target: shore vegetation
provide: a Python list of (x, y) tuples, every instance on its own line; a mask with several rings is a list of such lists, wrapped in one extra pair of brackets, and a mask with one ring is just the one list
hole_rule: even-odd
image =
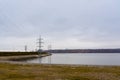
[(5, 63), (0, 63), (0, 79), (3, 80), (120, 80), (120, 66), (89, 66), (67, 65), (58, 65), (42, 64), (21, 64)]

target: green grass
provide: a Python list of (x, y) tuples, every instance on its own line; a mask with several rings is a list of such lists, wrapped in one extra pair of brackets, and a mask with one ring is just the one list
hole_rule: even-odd
[(63, 65), (46, 65), (30, 64), (16, 64), (4, 63), (0, 63), (0, 80), (120, 80), (120, 66), (110, 66), (112, 67), (108, 66), (79, 66)]

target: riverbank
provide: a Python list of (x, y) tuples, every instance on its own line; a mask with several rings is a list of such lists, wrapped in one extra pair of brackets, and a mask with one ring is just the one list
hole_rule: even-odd
[(40, 64), (22, 64), (10, 63), (6, 62), (8, 63), (0, 63), (0, 79), (3, 80), (120, 80), (120, 66), (84, 66), (68, 65), (56, 65)]
[[(100, 66), (80, 65), (70, 65), (54, 64), (37, 64), (31, 63), (19, 62), (22, 60), (26, 59), (30, 59), (40, 57), (40, 56), (36, 55), (23, 55), (15, 56), (11, 55), (13, 56), (0, 56), (0, 79), (3, 80), (120, 80), (120, 66)], [(41, 56), (42, 57), (50, 55), (51, 54), (41, 54)]]
[(46, 53), (45, 52), (38, 55), (38, 52), (0, 52), (0, 61), (24, 61), (30, 59), (41, 57), (49, 56), (52, 54)]
[(10, 51), (12, 52), (9, 51), (7, 52), (0, 52), (0, 57), (3, 56), (19, 56), (32, 55), (45, 54), (49, 54), (46, 52), (40, 52), (42, 53), (34, 52), (16, 52)]

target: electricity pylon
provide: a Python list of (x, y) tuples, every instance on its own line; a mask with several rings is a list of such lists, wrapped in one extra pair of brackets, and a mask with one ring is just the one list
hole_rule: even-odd
[(25, 52), (27, 52), (27, 45), (25, 45)]
[(42, 44), (43, 42), (42, 41), (43, 39), (41, 37), (41, 35), (37, 41), (39, 42), (37, 42), (38, 46), (37, 44), (38, 50), (38, 52), (41, 52), (42, 50), (42, 46), (43, 48)]

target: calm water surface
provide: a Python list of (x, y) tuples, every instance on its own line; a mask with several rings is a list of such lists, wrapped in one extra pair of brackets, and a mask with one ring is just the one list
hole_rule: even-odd
[(54, 54), (56, 53), (52, 54), (53, 55), (45, 57), (41, 58), (38, 58), (31, 60), (26, 61), (29, 63), (38, 63), (53, 64), (75, 64), (90, 65), (120, 65), (120, 53), (62, 53), (58, 54), (60, 53)]

